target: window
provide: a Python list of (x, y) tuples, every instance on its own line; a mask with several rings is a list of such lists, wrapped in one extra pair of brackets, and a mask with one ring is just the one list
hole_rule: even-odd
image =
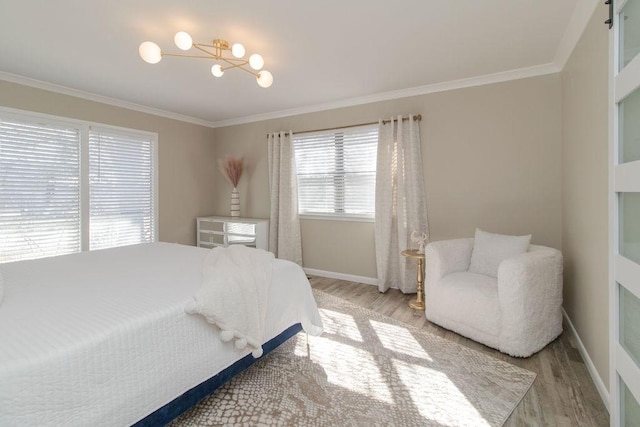
[(297, 178), (299, 205), (299, 214), (341, 218), (373, 218), (375, 214), (375, 187), (378, 129), (377, 124), (364, 126), (298, 134), (293, 136)]
[(141, 243), (148, 243), (154, 241), (154, 213), (153, 141), (151, 137), (132, 133), (125, 133), (92, 127), (89, 134), (89, 176), (90, 250)]
[(100, 248), (155, 241), (157, 233), (156, 182), (156, 166), (157, 136), (150, 133), (95, 126), (85, 122), (59, 119), (48, 116), (0, 108), (0, 263), (53, 256)]
[(0, 116), (0, 262), (5, 262), (78, 252), (81, 246), (80, 231), (80, 131), (73, 127)]

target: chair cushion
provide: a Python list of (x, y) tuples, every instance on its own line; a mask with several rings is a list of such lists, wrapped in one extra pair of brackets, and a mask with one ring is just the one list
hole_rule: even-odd
[(441, 279), (437, 287), (438, 300), (438, 310), (446, 312), (449, 321), (447, 325), (442, 325), (473, 339), (492, 345), (499, 335), (501, 310), (499, 303), (497, 279), (492, 277), (480, 274), (467, 272), (456, 272), (448, 275)]
[(490, 276), (497, 277), (498, 268), (501, 262), (508, 258), (527, 252), (531, 239), (531, 235), (519, 236), (513, 236), (490, 233), (477, 228), (475, 234), (473, 250), (472, 251), (470, 265), (468, 271), (471, 272)]

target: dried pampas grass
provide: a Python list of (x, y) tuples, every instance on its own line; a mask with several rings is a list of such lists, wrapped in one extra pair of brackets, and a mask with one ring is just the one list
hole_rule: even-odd
[(231, 156), (227, 156), (223, 159), (219, 159), (218, 162), (220, 171), (225, 178), (231, 183), (234, 188), (238, 187), (237, 186), (243, 171), (243, 157), (238, 158)]

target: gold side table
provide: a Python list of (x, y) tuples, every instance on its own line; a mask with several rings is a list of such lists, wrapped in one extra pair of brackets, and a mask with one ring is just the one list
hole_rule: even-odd
[(400, 253), (404, 256), (408, 258), (412, 258), (417, 260), (417, 292), (416, 299), (409, 302), (409, 306), (414, 309), (424, 310), (425, 306), (423, 284), (424, 279), (423, 270), (423, 266), (425, 257), (425, 253), (419, 253), (417, 250), (414, 249), (410, 250), (404, 250)]

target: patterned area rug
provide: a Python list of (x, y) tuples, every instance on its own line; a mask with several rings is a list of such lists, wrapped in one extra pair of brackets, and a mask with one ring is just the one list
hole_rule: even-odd
[(319, 291), (313, 291), (321, 311), (325, 331), (321, 337), (311, 337), (301, 332), (173, 422), (172, 426), (264, 425), (319, 426), (374, 426), (378, 425), (417, 426), (501, 426), (533, 383), (536, 375), (528, 371)]

